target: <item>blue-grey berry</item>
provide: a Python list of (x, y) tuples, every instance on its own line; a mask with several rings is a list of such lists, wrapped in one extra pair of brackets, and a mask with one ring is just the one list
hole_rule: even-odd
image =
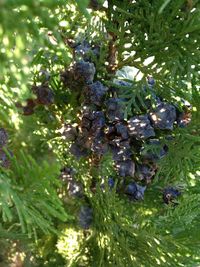
[(130, 136), (135, 138), (139, 140), (146, 139), (150, 137), (156, 136), (153, 128), (150, 123), (150, 120), (149, 120), (147, 115), (137, 115), (139, 116), (135, 116), (129, 119), (128, 124), (128, 132)]
[(160, 102), (156, 107), (156, 108), (151, 111), (150, 112), (149, 117), (153, 126), (154, 127), (158, 129), (165, 130), (171, 130), (173, 129), (173, 125), (176, 119), (176, 109), (174, 106), (170, 104), (165, 102)]

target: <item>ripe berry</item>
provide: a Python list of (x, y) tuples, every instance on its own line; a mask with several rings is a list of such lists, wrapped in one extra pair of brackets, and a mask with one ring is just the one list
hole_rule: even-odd
[[(128, 139), (127, 141), (121, 141), (121, 139), (118, 140), (114, 139), (111, 144), (111, 141), (110, 143), (111, 145), (110, 146), (113, 156), (113, 160), (116, 161), (120, 161), (131, 160), (132, 152)], [(117, 142), (114, 142), (115, 141)]]
[(106, 182), (107, 184), (109, 189), (110, 189), (114, 188), (115, 182), (113, 178), (111, 177), (109, 177), (107, 181), (105, 179), (102, 183), (101, 186), (100, 186), (103, 191), (105, 188)]
[(92, 63), (87, 62), (83, 61), (78, 61), (74, 66), (74, 71), (75, 79), (80, 81), (81, 82), (85, 82), (83, 83), (89, 84), (93, 82), (95, 73), (96, 71), (94, 64)]
[(155, 174), (156, 169), (156, 165), (150, 165), (152, 166), (145, 164), (137, 164), (136, 167), (136, 176), (139, 180), (146, 181), (147, 183), (151, 182), (152, 179)]
[(106, 114), (109, 120), (110, 121), (112, 122), (122, 120), (124, 119), (124, 103), (122, 99), (118, 98), (111, 98), (107, 100), (105, 104), (106, 104)]
[(125, 194), (129, 196), (130, 200), (143, 200), (144, 194), (144, 192), (146, 188), (146, 185), (145, 187), (141, 186), (134, 182), (129, 183), (125, 189)]
[[(0, 150), (0, 166), (4, 168), (9, 168), (11, 163), (9, 158), (5, 151), (1, 149)], [(9, 150), (8, 152), (10, 155), (11, 157), (12, 155), (12, 154)]]
[(113, 187), (114, 187), (115, 183), (114, 179), (111, 177), (109, 177), (108, 181), (108, 185), (111, 190)]
[(163, 130), (172, 130), (173, 128), (173, 123), (175, 122), (176, 118), (176, 110), (174, 106), (168, 103), (162, 102), (160, 103), (159, 103), (155, 109), (150, 112), (150, 116), (149, 116), (152, 123), (153, 127)]
[(98, 106), (101, 106), (103, 103), (104, 98), (107, 91), (107, 87), (106, 87), (100, 82), (98, 81), (89, 85), (85, 88), (85, 92), (86, 101), (91, 104), (94, 104)]
[(7, 144), (8, 140), (8, 135), (4, 128), (0, 128), (0, 148), (1, 148)]
[(129, 138), (128, 129), (126, 124), (122, 122), (119, 122), (115, 124), (116, 134), (121, 137), (122, 140), (128, 139)]
[(54, 95), (52, 90), (46, 85), (43, 85), (39, 86), (34, 86), (32, 89), (35, 94), (36, 94), (37, 98), (37, 103), (43, 105), (49, 105), (53, 104), (54, 100)]
[(152, 78), (154, 77), (148, 76), (147, 79), (149, 85), (152, 86), (155, 84), (155, 80)]
[(93, 136), (96, 132), (97, 133), (104, 127), (105, 123), (105, 117), (103, 112), (101, 111), (95, 111), (93, 112), (94, 118), (93, 122), (92, 120), (92, 124), (90, 132)]
[(82, 58), (84, 61), (88, 61), (88, 54), (91, 49), (91, 47), (89, 43), (85, 40), (81, 43), (77, 44), (74, 48), (75, 56), (80, 59)]
[(179, 191), (176, 189), (172, 187), (167, 187), (169, 188), (165, 188), (163, 191), (163, 201), (167, 204), (173, 203), (173, 202), (177, 197), (181, 195), (180, 191)]
[(78, 218), (79, 224), (82, 228), (86, 230), (87, 228), (88, 230), (91, 225), (93, 218), (93, 212), (91, 208), (87, 206), (82, 206), (80, 210)]
[(104, 135), (101, 131), (93, 138), (92, 142), (91, 149), (94, 153), (98, 155), (102, 155), (106, 153), (108, 150), (108, 146), (106, 142), (105, 141)]
[(74, 48), (75, 57), (79, 59), (84, 59), (82, 60), (91, 62), (92, 58), (94, 57), (98, 57), (100, 52), (100, 47), (97, 45), (93, 45), (93, 46), (89, 44), (85, 39), (82, 43), (77, 44)]
[(118, 161), (116, 164), (116, 165), (119, 175), (120, 176), (124, 177), (129, 176), (134, 177), (135, 171), (135, 165), (133, 161), (129, 160), (124, 160), (126, 161)]
[(140, 116), (135, 116), (129, 119), (128, 124), (128, 131), (130, 136), (135, 138), (139, 140), (144, 139), (146, 139), (150, 137), (155, 136), (155, 133), (153, 128), (151, 125), (147, 115), (138, 115)]

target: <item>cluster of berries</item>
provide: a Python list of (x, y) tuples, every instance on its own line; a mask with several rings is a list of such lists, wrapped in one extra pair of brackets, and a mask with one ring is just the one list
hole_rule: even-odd
[(9, 158), (7, 154), (8, 152), (12, 157), (12, 153), (11, 152), (7, 150), (8, 151), (7, 153), (5, 152), (6, 146), (8, 142), (8, 135), (4, 128), (0, 128), (0, 167), (7, 168), (9, 168), (10, 164), (10, 162)]
[[(65, 71), (61, 74), (61, 78), (65, 86), (73, 90), (79, 90), (82, 96), (81, 116), (77, 128), (70, 124), (66, 124), (64, 134), (66, 139), (73, 142), (70, 149), (72, 154), (77, 158), (91, 156), (101, 159), (104, 154), (108, 152), (112, 153), (114, 163), (119, 177), (126, 177), (123, 187), (123, 192), (127, 195), (130, 200), (142, 200), (146, 187), (152, 180), (155, 175), (157, 168), (157, 161), (164, 157), (167, 153), (168, 147), (159, 140), (160, 132), (169, 134), (175, 126), (185, 127), (191, 120), (190, 113), (191, 106), (186, 101), (184, 104), (185, 111), (181, 112), (176, 106), (156, 96), (154, 97), (155, 107), (150, 106), (145, 114), (134, 115), (125, 120), (125, 115), (126, 99), (120, 98), (117, 93), (117, 88), (108, 88), (100, 81), (95, 81), (96, 69), (94, 63), (88, 55), (95, 55), (96, 51), (86, 42), (74, 46), (74, 53), (79, 55), (71, 69)], [(163, 199), (166, 204), (170, 203), (181, 193), (173, 187), (163, 189)], [(148, 77), (147, 82), (151, 91), (155, 83), (153, 77)], [(119, 80), (116, 85), (123, 85), (123, 91), (131, 84)], [(155, 147), (157, 152), (145, 149), (146, 144)], [(114, 180), (110, 178), (108, 187), (112, 188), (114, 184)], [(84, 215), (87, 210), (80, 213)], [(169, 138), (168, 134), (165, 139)], [(70, 180), (69, 187), (72, 182)]]
[(29, 98), (27, 99), (25, 105), (20, 104), (22, 103), (17, 103), (16, 106), (21, 109), (22, 109), (22, 114), (27, 116), (33, 114), (36, 106), (41, 105), (49, 106), (50, 105), (54, 103), (54, 94), (51, 88), (49, 87), (47, 82), (43, 82), (40, 86), (34, 86), (32, 87), (32, 91), (36, 97), (35, 99)]

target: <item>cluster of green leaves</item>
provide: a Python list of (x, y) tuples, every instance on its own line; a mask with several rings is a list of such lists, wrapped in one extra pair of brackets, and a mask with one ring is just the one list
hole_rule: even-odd
[[(0, 198), (1, 208), (1, 213), (4, 225), (12, 224), (12, 228), (15, 227), (12, 221), (16, 221), (16, 227), (21, 227), (23, 233), (27, 233), (31, 236), (38, 228), (42, 229), (45, 233), (54, 230), (52, 218), (56, 218), (63, 221), (67, 219), (66, 214), (58, 197), (56, 190), (59, 186), (59, 181), (55, 178), (59, 173), (59, 166), (55, 164), (53, 168), (46, 162), (41, 163), (40, 165), (29, 155), (21, 154), (21, 158), (16, 159), (15, 155), (12, 160), (12, 169), (8, 170), (2, 169), (1, 176), (1, 194)], [(17, 219), (13, 219), (18, 216), (19, 223), (17, 223)]]

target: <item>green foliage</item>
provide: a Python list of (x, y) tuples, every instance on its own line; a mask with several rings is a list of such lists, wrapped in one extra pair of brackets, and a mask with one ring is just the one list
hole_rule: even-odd
[[(199, 114), (200, 110), (199, 55), (200, 4), (198, 0), (188, 1), (184, 0), (172, 1), (147, 0), (131, 1), (110, 0), (99, 10), (87, 9), (89, 1), (26, 1), (0, 1), (0, 37), (2, 41), (0, 45), (0, 126), (5, 128), (9, 135), (8, 149), (15, 155), (10, 158), (11, 166), (8, 170), (0, 168), (0, 246), (2, 255), (8, 267), (8, 256), (20, 251), (24, 253), (24, 266), (115, 266), (120, 267), (129, 266), (199, 266), (200, 260), (199, 256), (200, 250), (198, 229), (200, 214), (198, 203), (200, 196), (199, 184), (200, 166), (200, 135)], [(94, 166), (90, 157), (78, 160), (72, 156), (69, 150), (71, 143), (66, 141), (61, 132), (64, 122), (79, 123), (80, 103), (80, 91), (70, 90), (69, 85), (63, 85), (59, 75), (73, 64), (73, 50), (68, 44), (71, 39), (80, 42), (85, 40), (91, 43), (100, 45), (100, 58), (94, 59), (97, 71), (96, 80), (101, 80), (105, 85), (117, 88), (119, 96), (127, 100), (125, 108), (127, 118), (132, 114), (139, 114), (147, 110), (145, 99), (154, 104), (153, 92), (182, 109), (181, 98), (187, 99), (192, 105), (192, 122), (187, 128), (176, 128), (173, 132), (173, 140), (165, 140), (162, 131), (160, 135), (161, 141), (169, 147), (169, 154), (159, 161), (159, 166), (155, 179), (147, 188), (143, 202), (131, 202), (120, 191), (116, 192), (117, 185), (122, 183), (113, 166), (111, 155), (107, 154)], [(31, 88), (33, 84), (38, 85), (47, 82), (43, 70), (49, 75), (48, 83), (55, 96), (55, 103), (51, 106), (38, 106), (32, 116), (23, 116), (21, 110), (15, 106), (17, 102), (25, 103), (27, 98), (34, 97)], [(85, 198), (78, 199), (72, 198), (68, 195), (66, 183), (58, 180), (60, 170), (62, 166), (74, 167), (76, 179), (85, 186)], [(80, 206), (90, 204), (93, 209), (94, 220), (89, 230), (81, 230), (77, 218)], [(179, 188), (182, 194), (176, 205), (164, 205), (162, 199), (162, 188), (173, 185)], [(108, 67), (110, 63), (111, 42), (117, 52), (114, 56), (116, 73), (110, 72)], [(103, 190), (101, 186), (102, 176), (106, 182), (111, 175), (116, 180), (114, 188), (110, 190), (107, 185)], [(153, 91), (147, 86), (146, 79), (147, 75), (152, 75), (156, 81)], [(129, 82), (130, 86), (124, 87), (115, 83), (116, 79)], [(96, 183), (95, 193), (91, 190), (93, 177)], [(15, 241), (21, 246), (10, 246)], [(155, 147), (145, 147), (154, 151)], [(102, 7), (104, 1), (98, 1)]]
[(46, 162), (38, 164), (30, 155), (25, 155), (24, 153), (20, 153), (21, 157), (17, 159), (14, 157), (12, 161), (12, 168), (8, 171), (4, 171), (2, 168), (1, 177), (1, 200), (0, 198), (3, 224), (12, 223), (18, 218), (16, 224), (17, 227), (21, 227), (23, 233), (28, 232), (29, 235), (35, 234), (37, 229), (39, 228), (46, 233), (53, 230), (53, 218), (56, 218), (60, 220), (65, 221), (67, 218), (61, 203), (54, 188), (58, 187), (59, 183), (55, 178), (58, 173), (58, 166), (55, 165), (51, 166)]

